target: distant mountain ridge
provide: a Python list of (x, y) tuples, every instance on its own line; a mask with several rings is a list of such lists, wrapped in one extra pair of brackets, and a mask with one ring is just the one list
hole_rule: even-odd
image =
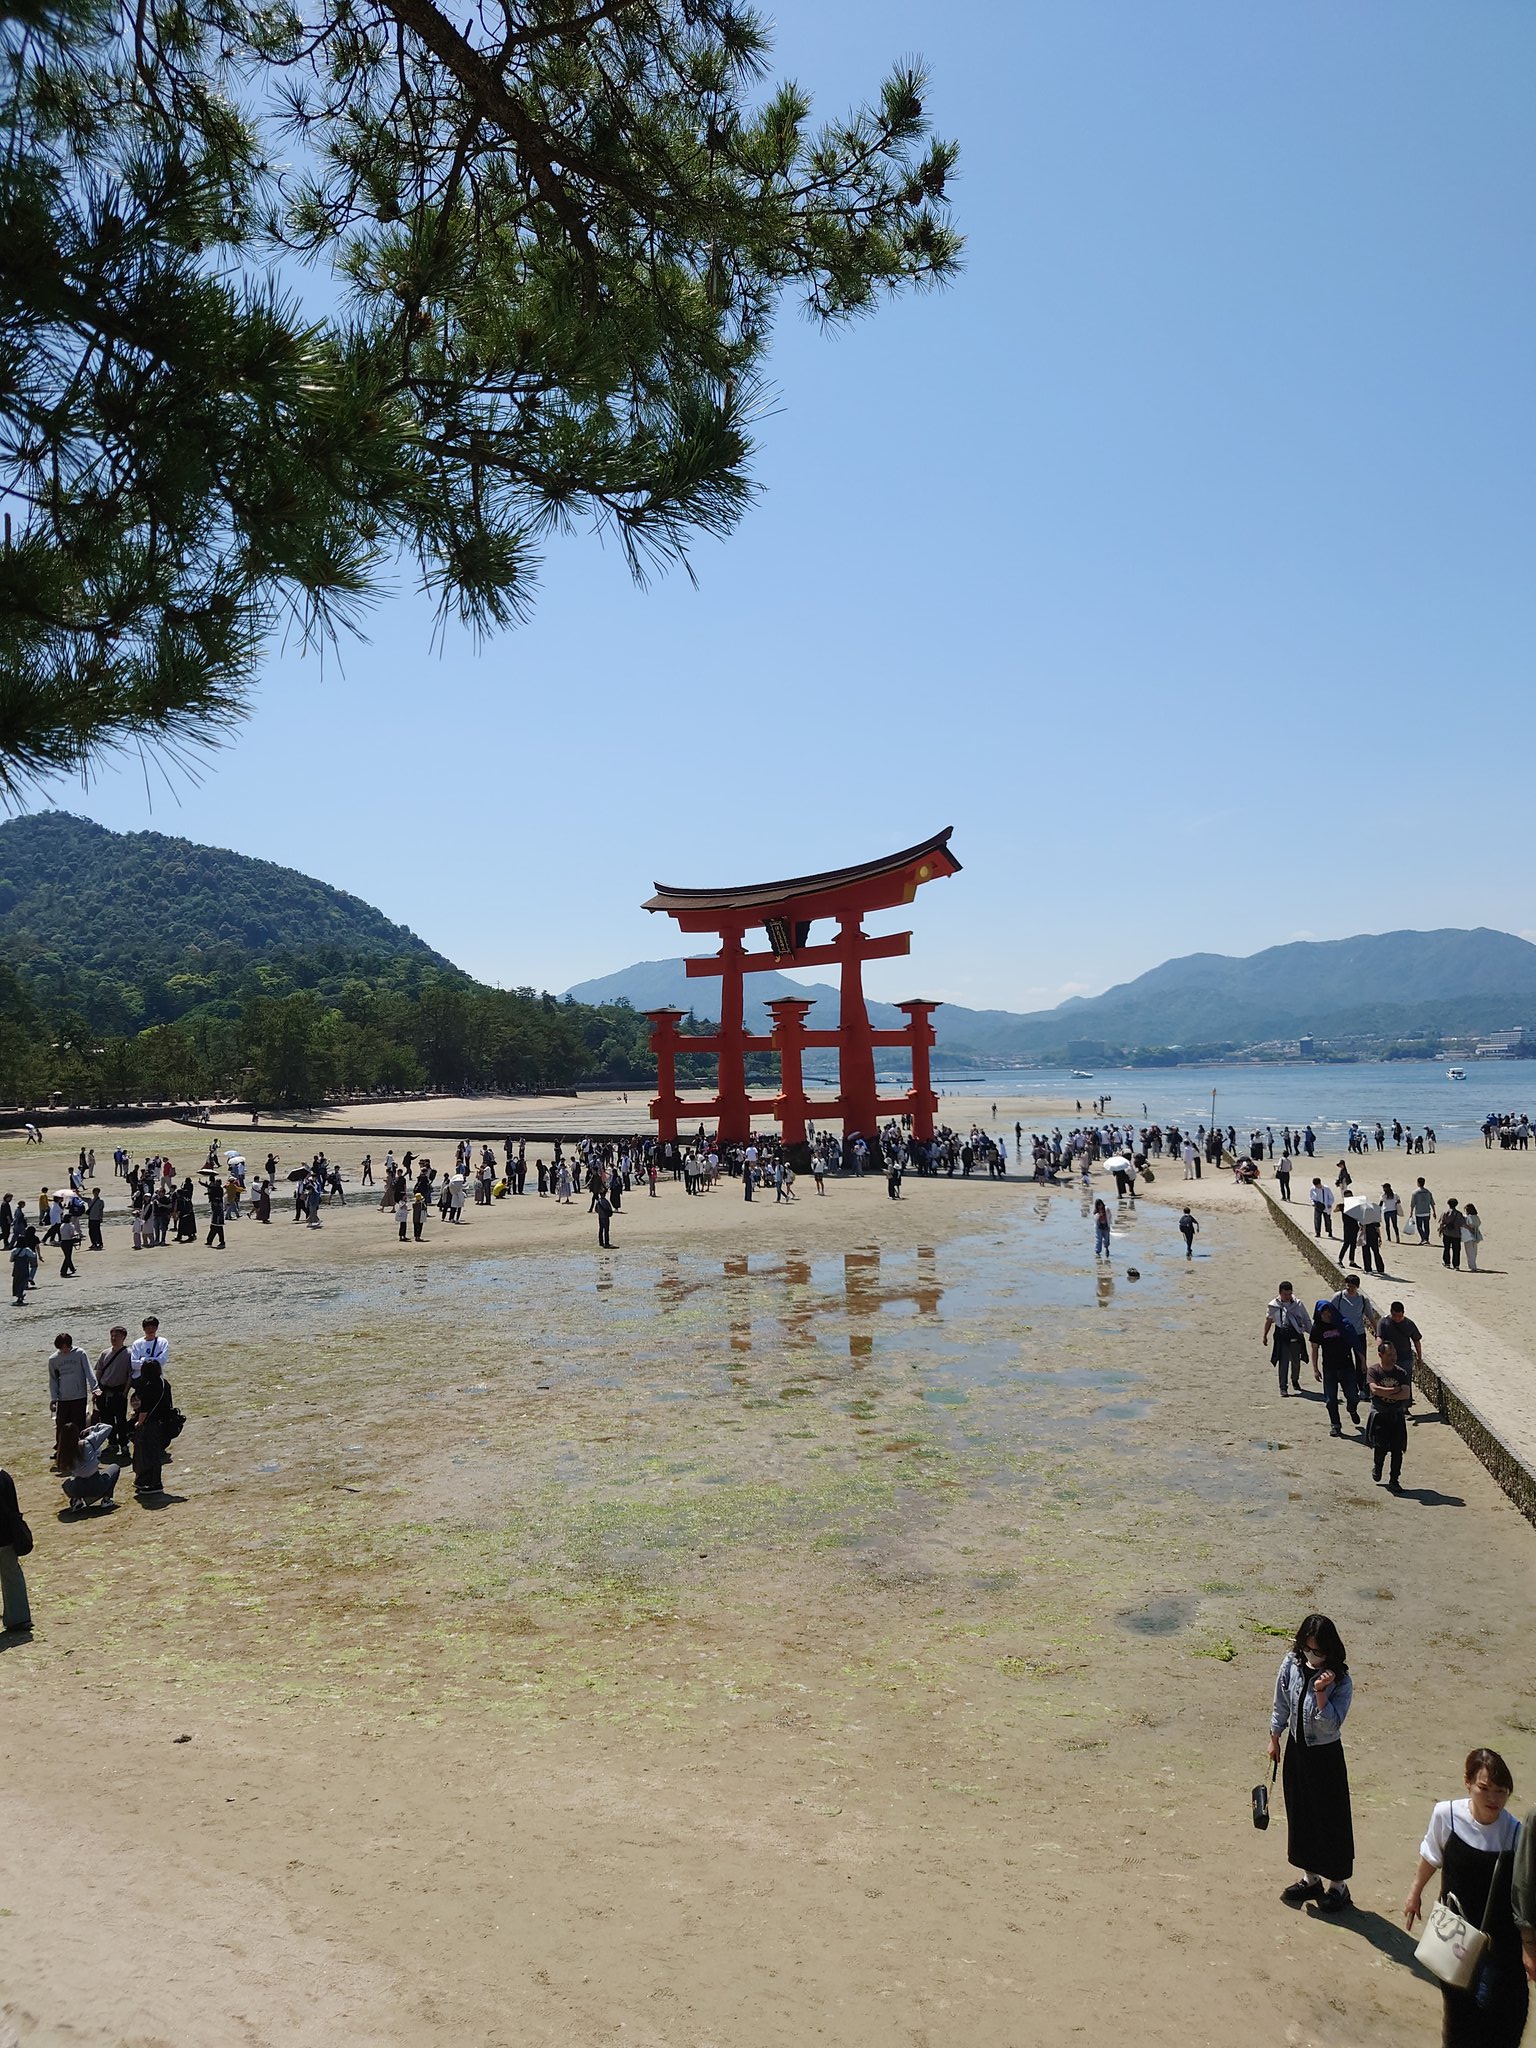
[[(1409, 1039), (1426, 1034), (1468, 1033), (1536, 1023), (1536, 944), (1487, 928), (1401, 931), (1329, 941), (1294, 941), (1243, 957), (1198, 953), (1171, 960), (1094, 998), (1073, 997), (1053, 1010), (1022, 1013), (944, 1005), (934, 1017), (939, 1049), (974, 1058), (1020, 1058), (1082, 1048), (1141, 1049), (1254, 1044), (1277, 1038), (1373, 1036)], [(687, 980), (681, 960), (643, 962), (568, 991), (585, 1002), (627, 1000), (640, 1009), (672, 1004), (709, 1017), (715, 985), (709, 979)], [(826, 984), (807, 986), (771, 971), (748, 978), (751, 1028), (766, 1029), (764, 1001), (782, 994), (810, 994), (824, 1007), (812, 1019), (823, 1027), (836, 1022), (838, 993)], [(893, 1005), (869, 1003), (877, 1027), (905, 1021)]]

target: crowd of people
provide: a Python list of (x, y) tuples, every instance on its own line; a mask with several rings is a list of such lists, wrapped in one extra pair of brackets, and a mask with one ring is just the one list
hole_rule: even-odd
[[(114, 1324), (94, 1361), (68, 1329), (56, 1333), (46, 1367), (49, 1410), (53, 1428), (52, 1467), (69, 1511), (81, 1513), (112, 1504), (124, 1464), (131, 1466), (135, 1495), (148, 1501), (164, 1494), (163, 1472), (186, 1420), (175, 1402), (169, 1376), (169, 1346), (155, 1315), (142, 1319), (140, 1336), (130, 1342), (126, 1325)], [(22, 1561), (34, 1547), (10, 1475), (0, 1470), (0, 1625), (8, 1635), (31, 1634), (32, 1618)]]

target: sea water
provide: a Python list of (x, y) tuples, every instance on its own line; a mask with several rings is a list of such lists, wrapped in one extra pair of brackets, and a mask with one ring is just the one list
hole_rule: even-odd
[[(1081, 1101), (1088, 1117), (1095, 1099), (1108, 1095), (1107, 1117), (1192, 1127), (1212, 1122), (1212, 1090), (1218, 1124), (1235, 1126), (1242, 1140), (1252, 1129), (1301, 1129), (1310, 1123), (1326, 1150), (1354, 1121), (1370, 1129), (1380, 1120), (1389, 1135), (1394, 1117), (1418, 1133), (1432, 1127), (1441, 1142), (1465, 1142), (1477, 1136), (1488, 1113), (1536, 1111), (1536, 1063), (1498, 1060), (1466, 1061), (1466, 1080), (1448, 1080), (1449, 1060), (1268, 1065), (1260, 1064), (1149, 1068), (1097, 1067), (1089, 1080), (1074, 1078), (1068, 1069), (977, 1069), (954, 1081), (935, 1071), (934, 1085), (943, 1098), (965, 1099), (964, 1121), (971, 1121), (970, 1104), (979, 1099), (1028, 1098)], [(958, 1126), (961, 1118), (940, 1108), (941, 1120)]]

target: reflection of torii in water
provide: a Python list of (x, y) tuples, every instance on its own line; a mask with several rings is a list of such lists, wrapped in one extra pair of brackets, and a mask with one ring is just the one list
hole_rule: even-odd
[[(786, 1251), (782, 1266), (751, 1268), (748, 1254), (732, 1255), (721, 1261), (726, 1282), (782, 1280), (791, 1293), (791, 1301), (779, 1314), (791, 1349), (817, 1349), (815, 1318), (843, 1310), (850, 1324), (870, 1322), (884, 1308), (910, 1300), (922, 1316), (936, 1315), (945, 1289), (937, 1276), (935, 1249), (921, 1246), (916, 1249), (916, 1275), (905, 1281), (898, 1275), (883, 1283), (879, 1246), (864, 1246), (843, 1253), (843, 1303), (829, 1295), (811, 1293), (814, 1283), (811, 1259), (799, 1251)], [(753, 1324), (750, 1300), (741, 1300), (741, 1289), (732, 1286), (727, 1319), (730, 1348), (737, 1352), (751, 1352)], [(674, 1265), (658, 1279), (658, 1291), (665, 1305), (674, 1306), (695, 1289), (681, 1282)], [(850, 1356), (862, 1359), (873, 1354), (873, 1330), (850, 1328), (848, 1338)]]

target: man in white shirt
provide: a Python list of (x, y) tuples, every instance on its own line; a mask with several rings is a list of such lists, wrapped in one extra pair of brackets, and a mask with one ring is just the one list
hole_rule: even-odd
[(168, 1342), (159, 1335), (159, 1322), (156, 1316), (145, 1317), (142, 1325), (143, 1337), (133, 1343), (130, 1353), (130, 1374), (133, 1381), (138, 1381), (144, 1364), (151, 1360), (157, 1362), (164, 1374), (168, 1364)]
[(1314, 1177), (1310, 1191), (1310, 1198), (1314, 1212), (1314, 1237), (1326, 1236), (1333, 1238), (1332, 1213), (1334, 1205), (1333, 1190)]

